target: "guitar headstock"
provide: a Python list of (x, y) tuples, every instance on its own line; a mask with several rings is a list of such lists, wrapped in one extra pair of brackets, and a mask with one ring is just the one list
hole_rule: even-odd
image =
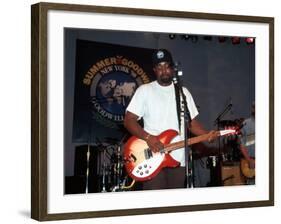
[(222, 130), (219, 131), (220, 136), (226, 136), (237, 135), (240, 129), (237, 129), (237, 127), (227, 127), (226, 129)]
[[(219, 122), (219, 127), (224, 129), (223, 130), (223, 131), (227, 130), (227, 132), (224, 132), (221, 134), (230, 136), (235, 135), (240, 135), (241, 133), (241, 129), (244, 125), (244, 118), (237, 118), (239, 119), (231, 120), (223, 120)], [(235, 131), (235, 132), (233, 131), (234, 129)]]

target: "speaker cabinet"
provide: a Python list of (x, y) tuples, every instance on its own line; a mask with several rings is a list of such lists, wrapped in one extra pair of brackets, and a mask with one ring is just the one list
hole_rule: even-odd
[(241, 172), (240, 167), (240, 162), (236, 162), (238, 163), (227, 164), (223, 164), (221, 168), (222, 185), (225, 186), (241, 185), (245, 185), (245, 179)]
[[(75, 151), (74, 170), (74, 177), (70, 178), (68, 182), (66, 182), (66, 189), (70, 190), (75, 189), (74, 193), (84, 193), (86, 189), (86, 187), (88, 188), (88, 192), (92, 193), (93, 192), (100, 192), (101, 190), (101, 179), (100, 175), (101, 169), (101, 159), (99, 155), (101, 150), (97, 147), (95, 146), (81, 145), (76, 147)], [(88, 179), (86, 175), (87, 173), (87, 166), (89, 168)], [(76, 192), (79, 190), (81, 191), (82, 187), (81, 189), (82, 184), (84, 187), (82, 192)], [(89, 157), (87, 160), (87, 153), (89, 153)], [(75, 187), (80, 185), (80, 188)]]

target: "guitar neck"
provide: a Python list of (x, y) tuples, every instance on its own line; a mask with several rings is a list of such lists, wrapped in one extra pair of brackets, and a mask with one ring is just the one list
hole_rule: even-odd
[[(209, 137), (209, 134), (205, 134), (200, 136), (190, 138), (187, 140), (187, 144), (188, 146), (191, 145), (195, 144), (200, 142), (207, 141)], [(166, 145), (164, 149), (166, 152), (170, 152), (177, 149), (182, 148), (185, 146), (185, 141), (183, 141), (185, 140), (169, 144), (167, 146)]]

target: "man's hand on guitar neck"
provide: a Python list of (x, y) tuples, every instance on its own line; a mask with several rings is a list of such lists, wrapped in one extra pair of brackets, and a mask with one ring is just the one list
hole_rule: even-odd
[(218, 131), (212, 130), (208, 133), (209, 138), (208, 136), (208, 142), (210, 143), (214, 142), (214, 141), (218, 136), (219, 138), (219, 134), (220, 135)]
[(255, 169), (255, 159), (251, 158), (248, 160), (247, 160), (249, 163), (249, 168), (251, 169)]

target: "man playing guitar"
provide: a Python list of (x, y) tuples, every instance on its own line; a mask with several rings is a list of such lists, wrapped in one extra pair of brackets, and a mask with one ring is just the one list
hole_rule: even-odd
[[(156, 81), (140, 86), (136, 91), (130, 103), (127, 108), (124, 121), (124, 125), (132, 135), (138, 138), (127, 144), (145, 144), (148, 149), (143, 150), (143, 155), (139, 156), (137, 152), (129, 152), (125, 159), (129, 162), (133, 163), (132, 171), (136, 177), (140, 178), (145, 175), (148, 177), (143, 183), (143, 190), (160, 189), (184, 188), (186, 175), (185, 152), (184, 148), (180, 148), (172, 151), (163, 151), (164, 145), (170, 141), (175, 142), (184, 140), (182, 124), (179, 131), (179, 126), (175, 93), (175, 87), (173, 82), (174, 70), (174, 64), (170, 52), (165, 49), (155, 50), (152, 56), (153, 70), (156, 76)], [(190, 128), (190, 132), (195, 135), (204, 135), (204, 140), (211, 141), (219, 135), (216, 131), (206, 131), (200, 123), (194, 118), (199, 114), (191, 94), (185, 87), (183, 90), (187, 100), (188, 109), (191, 117)], [(154, 154), (155, 164), (160, 160), (167, 160), (168, 167), (164, 167), (156, 172), (152, 165), (139, 161), (141, 157), (144, 162), (146, 158), (151, 158)], [(144, 129), (139, 125), (138, 120), (143, 118), (144, 124)], [(163, 158), (164, 153), (168, 156)], [(151, 171), (154, 175), (149, 175)]]

